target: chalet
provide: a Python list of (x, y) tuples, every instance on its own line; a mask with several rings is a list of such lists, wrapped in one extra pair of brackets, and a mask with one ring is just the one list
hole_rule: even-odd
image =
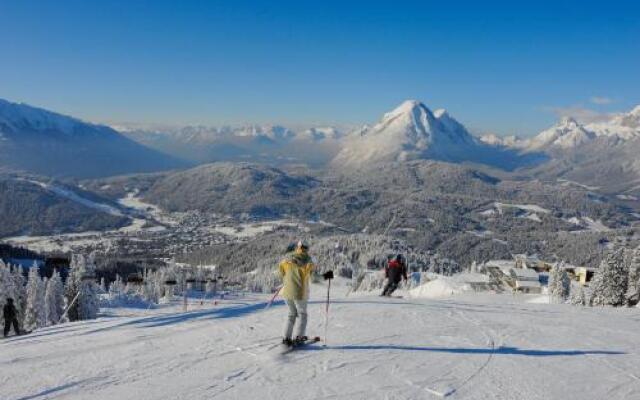
[(515, 290), (527, 293), (541, 293), (542, 289), (538, 273), (534, 269), (528, 268), (512, 268), (509, 272), (510, 277), (512, 278), (515, 283)]
[(538, 272), (532, 268), (527, 268), (527, 261), (521, 258), (517, 258), (513, 260), (493, 260), (485, 263), (484, 268), (491, 277), (494, 282), (499, 282), (515, 291), (530, 293), (539, 293), (543, 290)]

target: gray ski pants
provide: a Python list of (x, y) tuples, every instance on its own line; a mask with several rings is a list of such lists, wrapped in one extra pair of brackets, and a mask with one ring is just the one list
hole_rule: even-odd
[(290, 339), (292, 338), (295, 323), (298, 316), (300, 317), (297, 331), (295, 335), (300, 337), (305, 336), (307, 321), (307, 300), (286, 300), (289, 310), (288, 319), (286, 324), (284, 337)]

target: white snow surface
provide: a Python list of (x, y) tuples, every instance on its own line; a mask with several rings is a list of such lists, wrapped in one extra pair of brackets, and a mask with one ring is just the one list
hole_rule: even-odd
[(435, 154), (445, 155), (454, 151), (472, 152), (476, 150), (479, 142), (457, 121), (444, 110), (440, 109), (433, 112), (418, 100), (407, 100), (391, 111), (383, 115), (382, 119), (372, 127), (364, 127), (349, 135), (342, 148), (334, 160), (336, 165), (349, 166), (358, 166), (368, 162), (381, 161), (404, 161), (421, 158), (427, 150)]
[(5, 125), (14, 130), (25, 128), (41, 131), (45, 131), (49, 130), (62, 132), (68, 135), (72, 135), (75, 131), (85, 125), (91, 125), (77, 119), (45, 110), (22, 103), (13, 103), (0, 98), (0, 125)]
[[(139, 399), (276, 399), (281, 400), (324, 399), (548, 399), (587, 400), (640, 398), (640, 360), (637, 331), (639, 309), (582, 308), (563, 304), (529, 304), (540, 296), (472, 294), (466, 293), (443, 299), (392, 299), (369, 296), (344, 297), (346, 286), (333, 286), (326, 348), (321, 343), (284, 355), (279, 354), (279, 339), (287, 311), (281, 300), (265, 310), (268, 295), (251, 296), (206, 302), (202, 307), (195, 299), (186, 313), (177, 305), (151, 309), (111, 309), (99, 319), (40, 329), (29, 335), (0, 340), (0, 384), (3, 400), (49, 399)], [(326, 286), (313, 285), (308, 333), (323, 335)]]
[(551, 212), (549, 210), (537, 205), (521, 204), (511, 204), (496, 202), (493, 204), (500, 214), (502, 214), (504, 208), (515, 208), (532, 212), (542, 213), (547, 214)]
[(124, 216), (124, 214), (117, 208), (108, 204), (97, 202), (83, 197), (79, 195), (71, 190), (55, 185), (34, 180), (24, 179), (24, 181), (34, 184), (48, 191), (82, 205), (114, 216)]
[(595, 133), (588, 130), (572, 118), (563, 118), (558, 124), (542, 132), (530, 140), (528, 147), (533, 150), (536, 150), (551, 147), (572, 148), (588, 142), (592, 140), (596, 137)]
[(439, 298), (448, 297), (468, 291), (472, 290), (469, 284), (446, 277), (438, 277), (438, 278), (421, 285), (409, 291), (409, 298)]

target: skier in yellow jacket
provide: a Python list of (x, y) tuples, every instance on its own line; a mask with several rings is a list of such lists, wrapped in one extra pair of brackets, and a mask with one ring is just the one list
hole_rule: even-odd
[[(289, 313), (284, 335), (283, 343), (287, 345), (291, 345), (297, 342), (303, 342), (308, 338), (305, 336), (307, 321), (307, 305), (309, 294), (310, 277), (314, 269), (314, 265), (308, 253), (308, 245), (300, 240), (296, 245), (290, 245), (286, 258), (279, 265), (279, 274), (283, 281), (281, 296), (285, 299), (289, 309)], [(293, 330), (298, 315), (300, 319), (295, 339), (292, 339)]]

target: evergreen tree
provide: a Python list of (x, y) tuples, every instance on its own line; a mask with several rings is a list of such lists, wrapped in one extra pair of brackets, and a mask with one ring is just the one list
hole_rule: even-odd
[(573, 305), (579, 305), (584, 306), (588, 304), (589, 304), (588, 298), (587, 291), (584, 286), (581, 285), (578, 290), (572, 290), (571, 293), (569, 300), (569, 303)]
[(591, 283), (591, 301), (592, 305), (605, 305), (620, 306), (626, 304), (626, 294), (628, 286), (628, 269), (624, 261), (624, 249), (618, 249), (606, 254), (602, 262)]
[(14, 300), (14, 305), (16, 306), (18, 319), (20, 321), (22, 321), (24, 317), (24, 313), (26, 306), (27, 299), (26, 288), (26, 280), (23, 274), (22, 268), (19, 266), (15, 266), (11, 268), (11, 272), (13, 283), (13, 287), (12, 285), (13, 292), (11, 296)]
[(10, 271), (9, 267), (0, 259), (0, 310), (6, 303), (6, 298), (12, 297), (13, 289), (13, 280)]
[(95, 270), (94, 255), (90, 254), (87, 258), (79, 254), (73, 254), (72, 258), (70, 271), (65, 292), (68, 305), (67, 316), (70, 321), (92, 319), (96, 318), (99, 308), (96, 284), (93, 280), (95, 279)]
[(119, 299), (124, 295), (125, 291), (125, 287), (124, 283), (122, 279), (119, 275), (116, 275), (116, 279), (109, 285), (109, 297), (111, 300), (115, 300)]
[(64, 311), (64, 289), (60, 275), (56, 270), (46, 284), (45, 303), (46, 319), (47, 325), (53, 325), (58, 323)]
[(570, 292), (571, 284), (570, 279), (566, 271), (564, 262), (556, 263), (552, 268), (549, 275), (549, 280), (548, 291), (551, 298), (552, 299), (557, 302), (564, 302), (568, 297)]
[(629, 275), (627, 293), (627, 297), (628, 301), (632, 304), (637, 303), (640, 298), (640, 245), (634, 250), (630, 253), (629, 268)]
[[(36, 303), (38, 308), (37, 318), (38, 317), (37, 323), (38, 327), (42, 327), (47, 326), (46, 313), (46, 303), (45, 299), (46, 291), (47, 280), (39, 277), (37, 281), (38, 284), (37, 299)], [(39, 274), (39, 267), (38, 272)]]
[(30, 268), (29, 273), (27, 287), (27, 303), (24, 315), (23, 325), (25, 330), (31, 331), (40, 327), (45, 326), (45, 320), (46, 316), (44, 300), (44, 291), (43, 282), (39, 275), (39, 269), (36, 263)]
[(155, 283), (153, 279), (153, 274), (147, 270), (145, 270), (143, 281), (143, 285), (142, 289), (143, 293), (143, 298), (148, 302), (157, 304), (159, 299), (156, 292), (155, 287)]

